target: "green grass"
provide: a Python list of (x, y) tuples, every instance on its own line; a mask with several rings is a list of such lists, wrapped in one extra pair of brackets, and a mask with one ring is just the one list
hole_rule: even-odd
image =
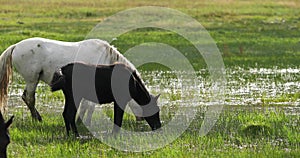
[[(191, 123), (190, 127), (178, 138), (173, 142), (163, 148), (153, 151), (139, 153), (129, 152), (125, 152), (114, 149), (101, 142), (95, 138), (81, 139), (75, 139), (71, 137), (66, 137), (62, 117), (56, 113), (47, 113), (44, 117), (44, 123), (33, 123), (29, 121), (19, 120), (20, 116), (17, 114), (16, 119), (10, 131), (12, 142), (9, 147), (9, 157), (42, 157), (46, 155), (49, 157), (97, 157), (101, 156), (106, 157), (141, 157), (145, 156), (154, 157), (230, 157), (259, 157), (263, 156), (272, 157), (293, 157), (299, 155), (299, 147), (300, 143), (299, 129), (300, 121), (298, 116), (287, 115), (279, 109), (272, 111), (267, 111), (263, 112), (258, 110), (250, 111), (230, 110), (225, 110), (221, 115), (213, 129), (204, 137), (199, 136), (200, 127), (203, 119), (203, 112), (198, 113), (195, 120)], [(132, 119), (125, 119), (124, 124), (136, 124)], [(84, 129), (80, 129), (81, 134), (87, 134)]]
[[(283, 2), (279, 1), (241, 1), (197, 2), (192, 1), (186, 2), (177, 1), (170, 3), (166, 0), (157, 2), (153, 2), (141, 1), (137, 2), (115, 1), (81, 1), (77, 0), (63, 1), (54, 0), (46, 3), (32, 0), (28, 1), (14, 0), (9, 2), (5, 1), (0, 2), (1, 6), (0, 19), (0, 50), (2, 51), (10, 45), (27, 38), (37, 36), (67, 41), (74, 41), (83, 40), (87, 34), (94, 26), (105, 18), (122, 10), (134, 7), (151, 5), (168, 7), (176, 9), (196, 19), (205, 27), (216, 42), (218, 47), (222, 53), (224, 60), (226, 66), (253, 66), (270, 67), (274, 65), (284, 67), (298, 65), (300, 49), (299, 40), (299, 31), (300, 26), (299, 21), (300, 5), (298, 1), (287, 1)], [(153, 29), (144, 29), (141, 31), (134, 31), (123, 35), (113, 44), (122, 52), (142, 42), (150, 41), (168, 43), (181, 51), (181, 52), (190, 54), (189, 58), (196, 68), (205, 67), (205, 63), (198, 60), (199, 56), (195, 60), (196, 49), (191, 49), (190, 45), (179, 36), (169, 32)]]
[[(241, 0), (237, 1), (226, 0), (212, 1), (200, 1), (164, 0), (153, 2), (144, 0), (140, 1), (68, 0), (53, 0), (49, 1), (27, 0), (11, 0), (9, 1), (0, 1), (0, 52), (4, 51), (8, 46), (27, 38), (36, 36), (66, 41), (76, 41), (83, 40), (90, 30), (105, 18), (125, 9), (142, 6), (161, 6), (176, 9), (198, 20), (208, 31), (216, 43), (221, 53), (226, 67), (261, 68), (285, 68), (294, 67), (299, 68), (300, 54), (300, 2), (295, 0), (282, 1), (278, 0), (267, 0), (262, 2), (258, 0), (250, 1)], [(185, 132), (173, 142), (163, 148), (153, 151), (137, 153), (120, 151), (110, 147), (95, 138), (83, 139), (66, 138), (63, 120), (61, 115), (63, 102), (62, 93), (50, 93), (48, 88), (38, 90), (39, 105), (44, 121), (40, 123), (32, 123), (28, 110), (18, 107), (11, 107), (9, 113), (16, 115), (15, 120), (10, 130), (12, 143), (9, 145), (8, 152), (9, 157), (300, 157), (300, 128), (300, 120), (299, 115), (284, 114), (281, 106), (273, 105), (273, 103), (295, 101), (299, 98), (299, 93), (281, 93), (273, 97), (264, 95), (260, 96), (263, 105), (247, 106), (243, 105), (226, 107), (213, 128), (206, 136), (200, 137), (198, 133), (204, 116), (204, 109), (200, 108), (196, 118)], [(192, 45), (182, 37), (171, 32), (152, 28), (145, 28), (132, 31), (122, 35), (113, 43), (122, 53), (133, 47), (145, 42), (160, 42), (168, 44), (181, 51), (190, 61), (197, 71), (207, 67), (205, 62)], [(149, 128), (145, 123), (137, 124), (132, 116), (126, 114), (124, 125), (125, 129), (136, 130), (148, 130)], [(177, 107), (168, 108), (164, 107), (161, 111), (168, 111), (161, 116), (164, 121), (170, 120), (174, 114), (170, 109), (176, 110)], [(139, 69), (146, 71), (158, 70), (158, 66), (154, 64), (147, 64)], [(179, 93), (171, 91), (166, 97), (172, 101), (180, 99)], [(242, 77), (248, 80), (255, 80), (261, 76), (252, 74)], [(20, 100), (16, 100), (13, 105), (25, 106)], [(15, 89), (23, 89), (25, 85), (18, 85), (14, 83)], [(80, 134), (89, 135), (83, 127)], [(273, 76), (277, 82), (281, 80), (278, 76)], [(108, 110), (107, 115), (112, 117), (112, 111)], [(162, 71), (168, 69), (161, 66)], [(274, 106), (276, 110), (268, 110)], [(241, 78), (237, 74), (235, 78)], [(19, 80), (18, 83), (25, 83)]]

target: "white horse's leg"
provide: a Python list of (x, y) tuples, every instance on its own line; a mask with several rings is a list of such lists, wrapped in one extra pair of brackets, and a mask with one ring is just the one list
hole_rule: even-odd
[(83, 123), (85, 113), (87, 115), (84, 122), (85, 125), (90, 126), (93, 112), (94, 112), (96, 103), (91, 102), (87, 100), (83, 99), (83, 101), (81, 103), (79, 110), (79, 115), (77, 119), (78, 122), (80, 118)]
[(88, 102), (88, 111), (87, 116), (85, 122), (86, 125), (89, 126), (91, 125), (92, 114), (94, 113), (96, 103), (90, 102)]
[(79, 121), (83, 122), (83, 119), (86, 112), (88, 108), (87, 105), (88, 107), (87, 103), (88, 101), (84, 99), (81, 101), (81, 103), (78, 109), (79, 112), (76, 122), (80, 122)]
[[(96, 103), (91, 102), (87, 100), (83, 99), (78, 110), (79, 112), (76, 122), (78, 122), (80, 121), (86, 125), (89, 126), (91, 125), (92, 116), (94, 112)], [(133, 100), (131, 100), (128, 104), (129, 107), (134, 115), (135, 115), (136, 121), (142, 121), (145, 119), (142, 117), (143, 113), (142, 108)], [(85, 115), (86, 115), (85, 121), (83, 122)]]
[(42, 119), (38, 111), (36, 110), (35, 105), (35, 92), (38, 82), (38, 80), (34, 81), (36, 82), (27, 82), (26, 85), (25, 89), (22, 96), (23, 101), (25, 102), (29, 109), (31, 113), (33, 120), (43, 121), (42, 120)]
[[(78, 120), (80, 116), (80, 119), (83, 120), (85, 114), (86, 114), (85, 125), (90, 126), (91, 124), (92, 116), (94, 112), (96, 103), (94, 103), (84, 99), (81, 104), (80, 106), (80, 110)], [(145, 119), (142, 116), (142, 112), (143, 112), (141, 107), (133, 100), (131, 100), (128, 104), (128, 105), (135, 116), (136, 117), (136, 121), (142, 121)]]

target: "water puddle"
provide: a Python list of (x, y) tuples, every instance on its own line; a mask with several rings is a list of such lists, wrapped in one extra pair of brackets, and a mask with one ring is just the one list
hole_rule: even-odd
[[(234, 108), (248, 109), (253, 108), (282, 108), (287, 114), (294, 115), (300, 115), (300, 68), (293, 68), (281, 69), (276, 67), (272, 68), (248, 68), (234, 67), (226, 69), (226, 75), (227, 83), (224, 96), (225, 96), (225, 100), (223, 104), (227, 107)], [(178, 106), (191, 106), (195, 107), (202, 106), (208, 106), (212, 105), (214, 89), (214, 85), (210, 80), (208, 71), (204, 69), (196, 72), (197, 79), (191, 79), (188, 72), (157, 71), (143, 72), (142, 73), (143, 78), (149, 90), (155, 94), (161, 93), (160, 106), (170, 108)], [(49, 87), (43, 83), (40, 83), (37, 90), (36, 98), (37, 96), (36, 104), (37, 108), (47, 112), (49, 110), (61, 113), (63, 109), (63, 99), (61, 94), (56, 93), (54, 94), (50, 92)], [(27, 109), (21, 98), (25, 85), (23, 80), (18, 74), (14, 73), (13, 83), (10, 85), (9, 96), (9, 108), (22, 109)]]

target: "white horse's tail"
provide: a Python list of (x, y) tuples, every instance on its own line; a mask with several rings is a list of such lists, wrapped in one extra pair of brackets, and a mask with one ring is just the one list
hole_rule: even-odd
[(0, 59), (0, 110), (3, 114), (4, 113), (6, 108), (8, 91), (8, 87), (12, 73), (12, 53), (15, 47), (15, 45), (13, 45), (9, 47), (1, 54)]

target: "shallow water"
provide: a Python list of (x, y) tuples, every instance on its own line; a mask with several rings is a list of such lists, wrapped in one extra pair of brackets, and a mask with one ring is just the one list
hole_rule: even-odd
[[(259, 109), (271, 109), (279, 107), (283, 109), (287, 114), (296, 115), (300, 115), (300, 68), (291, 68), (283, 69), (275, 67), (273, 68), (246, 68), (236, 67), (226, 69), (226, 87), (224, 93), (224, 102), (217, 102), (226, 106), (225, 109), (236, 108), (240, 108), (245, 110), (254, 108)], [(207, 106), (215, 104), (214, 99), (214, 92), (218, 91), (218, 87), (211, 82), (208, 71), (204, 69), (195, 72), (197, 78), (192, 78), (190, 73), (184, 72), (159, 71), (143, 72), (142, 73), (143, 78), (149, 90), (154, 94), (161, 94), (160, 105), (162, 107), (170, 108), (174, 106), (191, 106), (195, 107), (202, 106)], [(60, 97), (55, 97), (50, 91), (48, 86), (41, 82), (38, 87), (36, 97), (37, 95), (36, 105), (38, 109), (46, 112), (49, 111), (53, 111), (61, 113), (63, 109), (63, 99)], [(27, 108), (21, 98), (22, 92), (23, 94), (24, 83), (19, 75), (14, 72), (13, 82), (10, 86), (9, 97), (9, 108), (26, 110)]]
[[(272, 105), (298, 106), (299, 108), (300, 103), (300, 99), (299, 95), (300, 89), (300, 69), (296, 68), (281, 69), (275, 68), (271, 69), (261, 68), (260, 69), (254, 68), (245, 69), (240, 67), (235, 67), (237, 68), (226, 69), (226, 77), (227, 81), (225, 93), (225, 101), (224, 105), (238, 105), (242, 106), (249, 105), (261, 105), (265, 104)], [(169, 72), (160, 72), (160, 74), (166, 74), (164, 75), (157, 75), (157, 72), (148, 72), (146, 77), (158, 78), (151, 84), (150, 89), (156, 90), (158, 86), (163, 86), (168, 88), (162, 91), (169, 92), (176, 92), (180, 91), (180, 85), (185, 81), (174, 79), (160, 79), (164, 76), (168, 76)], [(199, 92), (199, 101), (205, 105), (209, 105), (209, 102), (207, 102), (207, 98), (209, 98), (209, 90), (211, 87), (211, 83), (208, 78), (202, 76), (209, 76), (208, 72), (204, 70), (197, 72), (198, 77), (197, 78), (198, 85), (191, 85), (190, 89), (191, 91), (195, 90)], [(177, 85), (178, 87), (173, 86)]]

